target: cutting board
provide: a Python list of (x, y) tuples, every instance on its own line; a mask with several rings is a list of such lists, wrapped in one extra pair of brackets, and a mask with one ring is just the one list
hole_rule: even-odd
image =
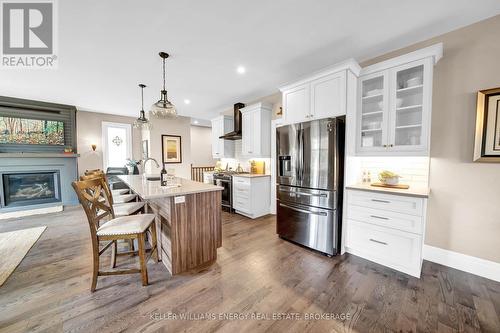
[(409, 189), (409, 185), (401, 184), (393, 185), (389, 185), (381, 183), (372, 183), (371, 186), (378, 187), (388, 188), (401, 189)]

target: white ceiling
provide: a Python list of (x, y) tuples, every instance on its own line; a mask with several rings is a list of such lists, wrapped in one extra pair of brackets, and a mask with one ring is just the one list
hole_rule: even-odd
[[(280, 84), (350, 57), (362, 60), (438, 35), (492, 16), (500, 14), (500, 0), (377, 0), (346, 1), (342, 0), (151, 0), (145, 1), (103, 0), (59, 0), (59, 66), (57, 70), (0, 70), (0, 95), (42, 100), (75, 105), (85, 110), (133, 116), (137, 116), (140, 104), (138, 83), (146, 83), (145, 103), (148, 108), (159, 96), (161, 81), (161, 61), (157, 53), (164, 50), (172, 55), (167, 62), (167, 87), (170, 97), (182, 115), (208, 119), (239, 101), (243, 102), (274, 93)], [(241, 64), (248, 70), (245, 75), (236, 74), (236, 68)], [(190, 99), (191, 105), (185, 105), (183, 99)]]

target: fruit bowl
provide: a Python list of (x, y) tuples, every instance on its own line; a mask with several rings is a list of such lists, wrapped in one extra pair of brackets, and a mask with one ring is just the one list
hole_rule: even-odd
[(382, 171), (379, 175), (379, 179), (381, 182), (382, 183), (386, 185), (398, 185), (400, 176), (390, 171), (384, 170), (386, 171)]

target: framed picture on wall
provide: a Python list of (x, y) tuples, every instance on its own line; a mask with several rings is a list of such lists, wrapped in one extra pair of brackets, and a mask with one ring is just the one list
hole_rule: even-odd
[(500, 162), (500, 87), (497, 88), (479, 91), (477, 97), (476, 126), (474, 156), (474, 161), (481, 162)]
[(181, 136), (169, 135), (162, 135), (162, 156), (163, 164), (182, 163), (182, 151)]
[(142, 143), (142, 156), (143, 160), (145, 160), (149, 157), (148, 140), (143, 140)]

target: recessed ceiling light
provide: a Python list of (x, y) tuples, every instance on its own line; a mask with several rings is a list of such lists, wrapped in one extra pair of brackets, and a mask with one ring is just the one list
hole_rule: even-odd
[(186, 104), (190, 104), (192, 102), (188, 99), (184, 99), (184, 103)]
[(246, 72), (246, 68), (243, 66), (238, 66), (237, 69), (237, 73), (242, 74), (244, 74)]
[(198, 120), (193, 120), (195, 121), (192, 123), (197, 124), (199, 123)]

